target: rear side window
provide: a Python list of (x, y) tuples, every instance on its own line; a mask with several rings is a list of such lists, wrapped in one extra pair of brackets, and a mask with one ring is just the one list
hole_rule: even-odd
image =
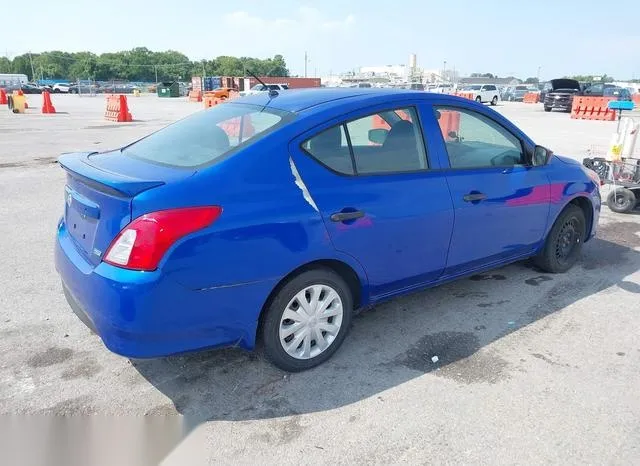
[(124, 155), (164, 165), (186, 168), (192, 168), (218, 161), (238, 147), (252, 143), (260, 137), (272, 131), (293, 118), (293, 114), (271, 108), (242, 104), (220, 104), (208, 110), (199, 112), (162, 129), (122, 149)]
[(320, 163), (337, 172), (348, 175), (410, 172), (428, 168), (425, 148), (419, 122), (414, 108), (403, 108), (369, 115), (328, 129), (304, 142), (302, 148)]
[(344, 126), (340, 125), (329, 128), (303, 143), (302, 148), (319, 162), (328, 168), (342, 174), (351, 175), (355, 174), (354, 168), (350, 154), (350, 149), (348, 144)]

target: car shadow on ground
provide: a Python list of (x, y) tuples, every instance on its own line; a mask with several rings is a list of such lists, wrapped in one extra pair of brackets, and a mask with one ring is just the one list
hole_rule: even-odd
[(304, 373), (287, 374), (269, 364), (259, 352), (251, 353), (235, 349), (217, 350), (153, 360), (137, 360), (132, 362), (140, 374), (170, 399), (171, 403), (154, 407), (147, 414), (182, 414), (191, 426), (210, 420), (242, 420), (265, 419), (333, 409), (375, 396), (383, 400), (382, 392), (425, 374), (450, 379), (460, 384), (497, 383), (508, 378), (517, 367), (490, 347), (492, 343), (543, 318), (552, 319), (553, 314), (582, 299), (613, 286), (640, 295), (640, 286), (624, 278), (640, 269), (640, 254), (632, 249), (640, 246), (640, 223), (623, 221), (599, 226), (599, 236), (585, 245), (581, 262), (568, 273), (559, 275), (541, 273), (528, 263), (521, 263), (391, 301), (357, 316), (342, 348), (325, 364)]

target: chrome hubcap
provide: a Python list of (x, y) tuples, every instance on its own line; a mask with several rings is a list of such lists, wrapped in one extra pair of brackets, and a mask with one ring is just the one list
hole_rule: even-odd
[(327, 285), (312, 285), (298, 292), (290, 301), (284, 311), (280, 322), (279, 331), (280, 342), (287, 354), (297, 359), (308, 359), (316, 357), (323, 352), (333, 343), (341, 328), (343, 317), (343, 305), (339, 295), (334, 289)]

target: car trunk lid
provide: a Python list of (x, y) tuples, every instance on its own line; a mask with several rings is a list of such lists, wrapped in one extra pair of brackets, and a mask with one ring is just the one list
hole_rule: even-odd
[(189, 176), (194, 172), (187, 170), (178, 170), (159, 166), (121, 155), (120, 151), (103, 153), (87, 152), (64, 154), (59, 159), (59, 163), (66, 171), (64, 223), (79, 252), (91, 263), (95, 265), (99, 264), (106, 249), (122, 228), (131, 221), (131, 204), (134, 197), (143, 192), (163, 185), (172, 180)]

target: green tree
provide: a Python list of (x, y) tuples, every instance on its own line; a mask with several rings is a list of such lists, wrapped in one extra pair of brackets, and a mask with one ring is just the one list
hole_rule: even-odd
[(6, 57), (0, 57), (0, 73), (11, 73), (12, 71), (12, 65), (11, 60), (10, 60)]
[(530, 77), (525, 80), (525, 84), (537, 84), (538, 82), (538, 78), (534, 77)]
[(203, 71), (208, 76), (245, 76), (250, 71), (260, 76), (289, 76), (289, 71), (282, 55), (276, 55), (272, 58), (264, 59), (249, 57), (240, 57), (222, 56), (211, 60), (193, 61), (180, 52), (172, 50), (154, 52), (145, 47), (136, 47), (131, 50), (105, 53), (98, 56), (88, 51), (71, 53), (60, 51), (49, 51), (38, 54), (15, 56), (12, 61), (6, 58), (0, 59), (0, 72), (26, 74), (32, 79), (44, 78), (57, 79), (94, 79), (99, 81), (122, 80), (154, 82), (156, 78), (160, 81), (167, 80), (189, 80), (192, 75), (202, 76)]

